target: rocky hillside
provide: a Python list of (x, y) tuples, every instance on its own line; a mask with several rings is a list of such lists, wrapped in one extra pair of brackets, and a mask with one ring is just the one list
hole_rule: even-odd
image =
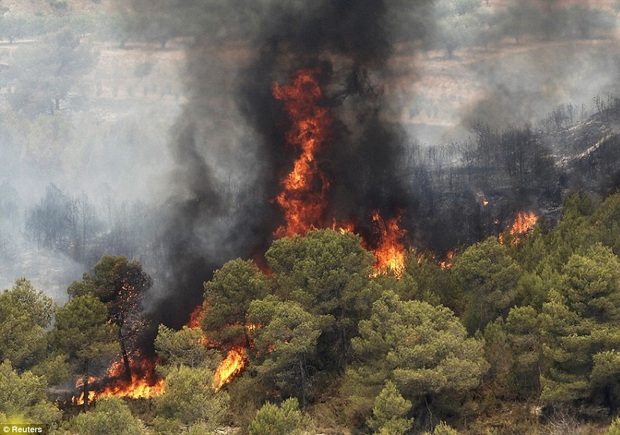
[(620, 185), (620, 101), (609, 99), (604, 105), (600, 106), (600, 110), (591, 116), (549, 136), (549, 141), (557, 155), (558, 166), (567, 175), (559, 181), (566, 187), (575, 188), (584, 188), (605, 194), (617, 190)]

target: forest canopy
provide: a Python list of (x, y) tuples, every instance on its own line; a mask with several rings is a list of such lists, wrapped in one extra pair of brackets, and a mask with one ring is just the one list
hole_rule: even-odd
[[(122, 257), (104, 256), (89, 274), (69, 287), (70, 301), (59, 307), (23, 278), (0, 295), (0, 327), (5, 338), (0, 345), (4, 379), (0, 384), (0, 416), (4, 423), (18, 418), (33, 419), (79, 434), (89, 425), (106, 427), (119, 417), (137, 432), (208, 431), (225, 426), (245, 427), (251, 433), (289, 433), (318, 430), (322, 427), (351, 428), (362, 433), (405, 433), (455, 428), (466, 433), (492, 424), (527, 431), (568, 418), (576, 424), (605, 426), (618, 411), (620, 389), (618, 320), (620, 316), (619, 193), (602, 200), (579, 192), (567, 195), (558, 225), (540, 224), (514, 244), (493, 237), (457, 251), (449, 265), (411, 250), (403, 276), (371, 274), (372, 254), (365, 250), (358, 235), (330, 230), (313, 230), (305, 236), (278, 239), (266, 253), (268, 271), (247, 260), (236, 259), (224, 264), (206, 284), (200, 320), (177, 331), (160, 325), (155, 342), (157, 372), (166, 388), (149, 399), (155, 412), (144, 409), (130, 399), (96, 399), (88, 412), (73, 417), (75, 401), (52, 401), (50, 393), (80, 378), (96, 391), (102, 370), (115, 359), (135, 356), (130, 332), (140, 327), (133, 304), (126, 304), (129, 311), (119, 318), (119, 307), (133, 290), (138, 295), (151, 280), (140, 264)], [(216, 388), (213, 379), (231, 349), (243, 350), (243, 367)], [(17, 400), (11, 391), (27, 387), (31, 395)], [(539, 407), (538, 414), (530, 414), (529, 407)], [(501, 408), (515, 412), (498, 416)]]

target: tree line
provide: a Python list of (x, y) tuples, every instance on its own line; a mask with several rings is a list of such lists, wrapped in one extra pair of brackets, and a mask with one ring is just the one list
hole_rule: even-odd
[[(125, 361), (138, 347), (136, 338), (145, 327), (141, 305), (153, 282), (139, 263), (122, 256), (103, 256), (91, 271), (68, 288), (69, 301), (59, 306), (23, 278), (0, 295), (1, 360), (0, 421), (28, 420), (50, 424), (56, 430), (72, 433), (120, 433), (120, 421), (133, 433), (210, 433), (223, 426), (234, 426), (249, 434), (298, 433), (348, 429), (356, 433), (478, 433), (492, 427), (503, 433), (525, 433), (553, 426), (603, 428), (618, 414), (620, 401), (619, 340), (617, 325), (620, 320), (620, 193), (603, 200), (583, 193), (567, 194), (557, 226), (543, 217), (530, 235), (492, 237), (458, 251), (451, 262), (440, 264), (432, 254), (410, 251), (403, 276), (373, 273), (373, 254), (365, 250), (358, 235), (323, 229), (274, 241), (265, 254), (268, 273), (249, 260), (239, 259), (226, 262), (204, 286), (204, 309), (200, 327), (174, 330), (160, 324), (154, 344), (159, 359), (157, 372), (167, 380), (164, 394), (146, 401), (102, 399), (84, 413), (52, 402), (49, 395), (83, 379), (82, 389), (88, 389), (90, 376), (99, 376), (115, 356)], [(244, 347), (246, 366), (239, 376), (216, 392), (212, 387), (213, 372), (230, 348)]]

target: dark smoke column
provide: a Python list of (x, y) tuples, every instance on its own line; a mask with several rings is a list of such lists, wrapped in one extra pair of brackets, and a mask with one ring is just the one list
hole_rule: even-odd
[(281, 103), (271, 94), (275, 83), (286, 84), (296, 70), (312, 68), (318, 70), (317, 79), (324, 92), (322, 103), (334, 115), (328, 142), (316, 162), (329, 180), (329, 198), (325, 206), (326, 218), (353, 222), (372, 245), (372, 213), (378, 210), (385, 219), (412, 213), (415, 203), (398, 174), (406, 137), (398, 125), (386, 122), (382, 115), (382, 82), (387, 75), (387, 61), (393, 49), (386, 32), (388, 5), (403, 5), (412, 10), (427, 2), (390, 2), (377, 0), (325, 0), (313, 2), (249, 1), (240, 0), (232, 2), (187, 1), (181, 10), (170, 10), (189, 20), (203, 16), (185, 27), (199, 29), (187, 51), (186, 84), (187, 101), (174, 129), (171, 149), (177, 165), (172, 175), (172, 191), (166, 204), (164, 229), (160, 243), (164, 259), (156, 285), (158, 298), (154, 308), (156, 320), (177, 327), (185, 323), (193, 307), (202, 301), (202, 283), (210, 278), (213, 270), (232, 258), (259, 255), (267, 248), (274, 232), (282, 223), (282, 214), (273, 201), (281, 190), (281, 178), (290, 171), (295, 156), (285, 140), (287, 118)]

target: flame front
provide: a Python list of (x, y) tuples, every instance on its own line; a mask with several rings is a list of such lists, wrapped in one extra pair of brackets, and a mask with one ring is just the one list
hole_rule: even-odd
[(389, 271), (393, 272), (395, 276), (400, 277), (404, 271), (405, 267), (405, 247), (401, 240), (407, 231), (399, 227), (401, 216), (397, 216), (385, 221), (380, 215), (378, 211), (372, 213), (372, 219), (379, 231), (380, 239), (374, 251), (375, 256), (377, 260), (375, 264), (375, 273)]
[(294, 163), (292, 170), (282, 182), (283, 191), (274, 199), (284, 212), (285, 224), (276, 230), (276, 236), (281, 237), (305, 234), (308, 230), (322, 226), (326, 204), (325, 195), (330, 183), (318, 167), (316, 155), (326, 140), (331, 123), (331, 119), (328, 109), (320, 106), (320, 100), (324, 97), (316, 77), (318, 69), (305, 69), (297, 72), (291, 84), (283, 85), (273, 84), (273, 96), (282, 103), (291, 123), (291, 127), (286, 134), (288, 144), (300, 149), (301, 153)]
[[(215, 371), (212, 383), (212, 388), (217, 392), (225, 385), (233, 380), (243, 370), (247, 363), (247, 350), (244, 346), (238, 345), (228, 351), (226, 358), (220, 362)], [(199, 304), (193, 311), (190, 316), (190, 320), (186, 326), (190, 328), (200, 328), (201, 319), (205, 315), (204, 306)], [(210, 340), (203, 332), (201, 343), (205, 346), (211, 348), (222, 348), (221, 343), (216, 343)], [(246, 324), (245, 328), (250, 331), (255, 329), (260, 326), (253, 324)]]
[[(155, 362), (147, 358), (143, 358), (139, 355), (135, 355), (130, 361), (130, 365), (132, 370), (130, 379), (127, 379), (124, 372), (124, 365), (120, 359), (113, 362), (107, 370), (106, 375), (101, 379), (94, 377), (89, 377), (89, 383), (93, 389), (88, 392), (88, 401), (90, 402), (99, 398), (112, 397), (127, 397), (137, 399), (145, 399), (158, 396), (164, 393), (165, 385), (165, 380), (156, 376), (154, 370)], [(73, 403), (80, 405), (84, 403), (84, 393), (82, 392), (79, 397), (73, 399)], [(83, 388), (83, 381), (79, 379), (75, 387), (79, 389)]]
[(538, 220), (538, 216), (532, 212), (519, 212), (516, 216), (513, 224), (510, 230), (510, 234), (515, 235), (524, 234), (528, 232), (533, 229), (536, 224)]
[[(533, 229), (538, 221), (538, 216), (533, 212), (518, 212), (513, 223), (511, 227), (507, 232), (510, 236), (510, 244), (516, 245), (520, 243), (520, 236), (526, 235), (528, 233)], [(499, 237), (501, 243), (505, 243), (506, 233), (501, 233)]]
[(226, 384), (230, 382), (245, 366), (247, 362), (247, 350), (243, 347), (239, 346), (234, 348), (229, 351), (226, 357), (219, 365), (215, 371), (212, 384), (212, 388), (217, 392)]

